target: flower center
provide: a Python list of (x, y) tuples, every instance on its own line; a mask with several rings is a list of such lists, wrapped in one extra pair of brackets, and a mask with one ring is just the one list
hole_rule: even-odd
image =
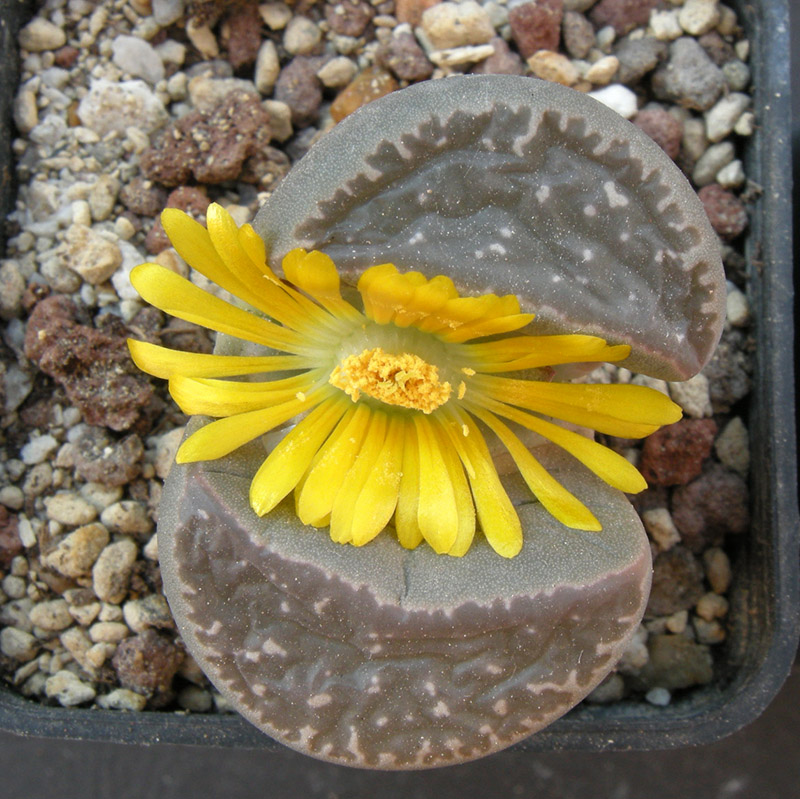
[(329, 382), (349, 395), (355, 403), (362, 393), (387, 404), (419, 410), (428, 414), (448, 401), (452, 391), (450, 382), (439, 382), (438, 368), (412, 353), (391, 354), (378, 347), (345, 357), (332, 373)]

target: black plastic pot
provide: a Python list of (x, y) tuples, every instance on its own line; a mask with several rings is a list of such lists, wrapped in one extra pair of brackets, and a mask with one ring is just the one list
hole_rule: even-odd
[[(752, 527), (734, 560), (728, 639), (717, 662), (714, 683), (676, 698), (666, 709), (631, 701), (605, 706), (582, 705), (517, 747), (532, 750), (612, 750), (668, 748), (714, 741), (753, 721), (773, 698), (786, 677), (797, 648), (800, 614), (800, 523), (798, 516), (795, 426), (792, 291), (792, 241), (789, 64), (789, 16), (786, 0), (752, 0), (733, 3), (750, 38), (755, 110), (758, 125), (745, 154), (747, 175), (764, 189), (751, 209), (751, 221), (746, 244), (756, 344), (754, 386), (750, 399)], [(136, 714), (42, 706), (0, 686), (0, 729), (24, 735), (132, 743), (174, 743), (276, 749), (280, 747), (236, 715), (186, 715), (155, 712)], [(3, 46), (15, 42), (19, 16), (25, 13), (25, 4), (1, 0)], [(1, 191), (10, 191), (8, 152), (0, 152)], [(2, 103), (2, 142), (8, 146), (8, 102)], [(8, 51), (2, 57), (7, 71), (15, 55)], [(6, 83), (14, 93), (14, 80)]]

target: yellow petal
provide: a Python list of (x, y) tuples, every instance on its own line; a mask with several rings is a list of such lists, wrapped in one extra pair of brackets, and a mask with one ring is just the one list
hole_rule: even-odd
[(313, 407), (326, 396), (323, 390), (310, 395), (304, 401), (296, 400), (273, 407), (256, 410), (220, 419), (207, 424), (191, 435), (183, 442), (176, 455), (176, 462), (184, 463), (216, 459), (222, 457), (299, 414)]
[[(339, 543), (352, 543), (357, 546), (365, 544), (383, 530), (395, 509), (396, 501), (396, 488), (394, 497), (371, 494), (375, 484), (367, 485), (369, 477), (385, 466), (385, 455), (383, 464), (379, 463), (386, 443), (389, 421), (386, 414), (373, 410), (368, 428), (361, 449), (345, 477), (331, 510), (330, 531), (331, 539)], [(391, 503), (388, 507), (381, 499), (388, 499)], [(357, 512), (359, 527), (355, 526)]]
[(445, 428), (438, 424), (433, 424), (432, 427), (436, 435), (448, 472), (454, 492), (458, 515), (458, 531), (454, 542), (447, 554), (457, 557), (463, 556), (468, 550), (473, 540), (476, 528), (476, 519), (474, 502), (467, 478), (461, 461), (452, 446)]
[(353, 509), (352, 518), (352, 543), (357, 547), (369, 542), (388, 525), (397, 506), (403, 459), (405, 426), (399, 416), (392, 415), (389, 420), (389, 424), (383, 446), (372, 468), (368, 474)]
[(512, 431), (492, 414), (474, 409), (474, 414), (495, 433), (512, 456), (523, 478), (535, 496), (553, 517), (570, 528), (591, 531), (601, 531), (602, 525), (587, 507), (562, 485), (540, 464)]
[(522, 531), (519, 518), (502, 484), (483, 436), (471, 417), (466, 413), (457, 412), (459, 427), (467, 431), (466, 437), (452, 427), (446, 428), (451, 440), (463, 461), (470, 463), (467, 470), (480, 526), (490, 546), (503, 557), (511, 558), (518, 554), (522, 546)]
[(270, 347), (300, 354), (309, 348), (303, 339), (295, 333), (238, 308), (200, 289), (187, 280), (159, 265), (147, 263), (136, 267), (130, 272), (131, 283), (143, 299), (168, 314), (213, 330)]
[(297, 515), (303, 523), (318, 526), (324, 524), (332, 510), (336, 497), (347, 474), (361, 448), (370, 420), (370, 411), (365, 404), (356, 404), (343, 418), (316, 456), (303, 480), (297, 487), (296, 496)]
[(470, 483), (481, 528), (490, 546), (503, 557), (511, 558), (518, 554), (522, 546), (523, 537), (519, 518), (501, 482), (482, 434), (474, 422), (467, 414), (462, 414), (462, 422), (468, 430), (468, 435), (461, 439), (475, 472), (475, 477), (470, 479)]
[(276, 445), (254, 476), (250, 489), (250, 504), (260, 517), (269, 512), (294, 489), (308, 468), (309, 464), (332, 430), (350, 406), (349, 402), (332, 398), (320, 404), (303, 419)]
[(625, 384), (576, 384), (518, 380), (506, 378), (479, 376), (474, 382), (474, 389), (485, 391), (495, 399), (539, 413), (593, 429), (606, 434), (631, 438), (640, 438), (655, 432), (660, 426), (678, 421), (682, 415), (681, 408), (662, 393), (648, 387)]
[(308, 367), (309, 363), (306, 359), (296, 356), (226, 356), (177, 351), (146, 342), (128, 339), (127, 343), (133, 360), (138, 368), (154, 376), (167, 379), (176, 374), (188, 377), (223, 377), (279, 371), (290, 371)]
[(180, 375), (174, 375), (169, 382), (170, 393), (183, 412), (191, 415), (228, 416), (277, 405), (296, 397), (300, 400), (313, 389), (315, 382), (323, 372), (316, 370), (280, 380), (260, 382), (243, 382), (202, 378), (191, 378)]
[(464, 325), (455, 329), (450, 333), (442, 333), (444, 339), (453, 342), (462, 342), (473, 339), (509, 332), (520, 329), (530, 323), (534, 318), (534, 314), (517, 314)]
[(595, 441), (502, 403), (487, 399), (482, 403), (486, 409), (511, 420), (545, 437), (571, 454), (611, 486), (628, 493), (637, 493), (647, 488), (647, 483), (635, 467), (622, 456)]
[(457, 538), (459, 526), (458, 511), (453, 487), (440, 445), (432, 429), (430, 420), (422, 414), (415, 414), (414, 418), (419, 444), (419, 494), (418, 517), (419, 527), (425, 539), (438, 554), (445, 553), (452, 548)]
[(418, 520), (419, 490), (419, 444), (415, 425), (409, 420), (403, 419), (404, 442), (402, 469), (397, 507), (395, 515), (395, 526), (398, 539), (401, 545), (408, 549), (412, 549), (419, 545), (423, 539)]
[(480, 363), (479, 371), (483, 373), (492, 373), (544, 367), (570, 363), (591, 362), (613, 362), (627, 358), (631, 348), (626, 345), (608, 346), (604, 339), (587, 335), (570, 334), (570, 335), (536, 336), (520, 336), (493, 341), (465, 345), (465, 351), (469, 360)]

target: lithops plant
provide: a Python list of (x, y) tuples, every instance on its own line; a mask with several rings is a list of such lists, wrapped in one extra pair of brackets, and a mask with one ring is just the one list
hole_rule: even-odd
[(620, 456), (549, 418), (623, 437), (642, 437), (680, 414), (663, 394), (637, 386), (562, 384), (565, 364), (612, 361), (670, 380), (690, 377), (710, 358), (721, 331), (726, 293), (716, 239), (691, 188), (666, 156), (637, 129), (588, 97), (532, 78), (456, 77), (414, 86), (374, 102), (344, 120), (301, 161), (261, 210), (253, 228), (238, 228), (217, 205), (209, 208), (208, 231), (177, 212), (164, 213), (164, 226), (186, 261), (260, 313), (227, 304), (151, 264), (135, 269), (131, 279), (144, 298), (166, 311), (223, 333), (212, 357), (180, 353), (132, 342), (132, 355), (144, 369), (167, 379), (181, 408), (196, 415), (168, 480), (160, 510), (159, 547), (166, 592), (189, 650), (223, 694), (254, 724), (289, 747), (339, 764), (388, 769), (424, 768), (470, 760), (511, 745), (553, 721), (586, 696), (613, 667), (642, 618), (650, 586), (650, 550), (641, 524), (624, 494), (645, 487), (636, 470)]

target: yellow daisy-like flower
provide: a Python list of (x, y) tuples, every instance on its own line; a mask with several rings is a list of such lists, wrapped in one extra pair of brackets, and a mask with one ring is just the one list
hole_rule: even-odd
[[(523, 545), (520, 521), (498, 475), (480, 424), (504, 444), (533, 494), (553, 516), (569, 527), (585, 530), (602, 529), (592, 512), (543, 468), (509, 425), (527, 428), (563, 448), (609, 484), (625, 492), (640, 492), (647, 484), (627, 459), (594, 441), (546, 419), (552, 417), (615, 436), (638, 438), (680, 418), (680, 409), (661, 393), (641, 386), (569, 384), (500, 375), (536, 369), (541, 377), (552, 374), (548, 367), (570, 363), (620, 361), (630, 350), (589, 335), (508, 336), (531, 322), (514, 296), (460, 297), (450, 278), (399, 271), (390, 263), (369, 267), (357, 282), (363, 310), (343, 297), (337, 268), (326, 254), (295, 249), (283, 259), (284, 280), (267, 267), (264, 243), (249, 224), (238, 228), (228, 213), (214, 203), (207, 211), (207, 229), (176, 209), (163, 212), (163, 226), (179, 254), (200, 273), (260, 313), (251, 313), (206, 292), (164, 267), (149, 262), (133, 269), (130, 280), (144, 300), (171, 315), (285, 354), (226, 356), (178, 352), (140, 341), (129, 340), (131, 354), (140, 369), (169, 381), (170, 392), (184, 413), (218, 417), (185, 439), (176, 456), (179, 464), (219, 458), (267, 432), (297, 420), (262, 463), (251, 484), (250, 503), (257, 514), (265, 515), (294, 490), (297, 516), (304, 524), (329, 528), (333, 541), (363, 546), (392, 523), (401, 544), (410, 549), (425, 541), (437, 552), (460, 556), (468, 551), (478, 527), (498, 554), (513, 558)], [(271, 373), (275, 377), (258, 382), (220, 378)]]

